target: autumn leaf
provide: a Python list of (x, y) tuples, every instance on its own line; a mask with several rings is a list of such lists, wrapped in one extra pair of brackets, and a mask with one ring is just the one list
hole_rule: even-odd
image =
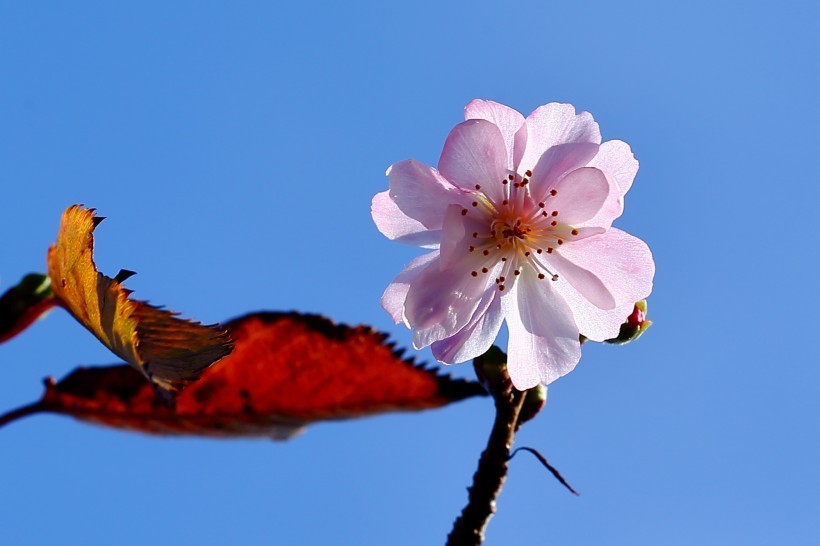
[(154, 434), (182, 434), (218, 437), (266, 436), (281, 439), (291, 437), (312, 422), (359, 417), (392, 411), (415, 411), (437, 407), (466, 398), (487, 394), (478, 383), (449, 378), (404, 358), (385, 335), (365, 326), (352, 327), (336, 324), (318, 315), (267, 312), (247, 315), (224, 324), (236, 342), (233, 353), (205, 371), (198, 382), (191, 384), (179, 394), (174, 408), (158, 403), (150, 386), (127, 366), (79, 368), (59, 382), (47, 379), (45, 395), (40, 402), (0, 417), (0, 425), (31, 413), (48, 412), (70, 415), (82, 420), (102, 425)]
[(206, 326), (196, 322), (177, 318), (176, 314), (129, 298), (131, 291), (122, 287), (122, 282), (133, 272), (123, 271), (114, 279), (99, 273), (93, 260), (93, 231), (103, 219), (95, 216), (94, 211), (77, 205), (67, 208), (63, 215), (57, 241), (48, 251), (48, 274), (51, 279), (53, 292), (59, 303), (113, 352), (150, 380), (157, 387), (167, 392), (175, 392), (196, 378), (209, 366), (230, 353), (232, 345), (227, 332), (217, 325)]

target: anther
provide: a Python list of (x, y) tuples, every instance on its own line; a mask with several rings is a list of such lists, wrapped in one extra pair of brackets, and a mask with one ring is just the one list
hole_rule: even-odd
[(508, 184), (508, 180), (506, 179), (504, 179), (500, 182), (504, 185)]
[(475, 187), (476, 190), (480, 190), (481, 188), (480, 184), (476, 184)]
[(470, 252), (472, 252), (476, 249), (475, 248), (474, 246), (470, 246), (469, 249)]
[(538, 276), (538, 278), (543, 280), (545, 277), (546, 276), (542, 273), (539, 273)]
[(545, 207), (545, 203), (543, 202), (539, 202), (538, 204), (539, 208), (543, 208)]
[(512, 181), (515, 179), (514, 175), (510, 174), (509, 176), (508, 174), (508, 178), (511, 182)]
[(555, 273), (552, 277), (552, 281), (557, 281), (559, 278), (560, 277), (556, 274)]
[(525, 170), (525, 174), (527, 177), (531, 177), (532, 176), (532, 172), (531, 170), (527, 170), (526, 172)]
[(473, 201), (472, 204), (473, 207), (477, 207), (478, 206), (478, 202), (477, 201)]
[(572, 235), (577, 236), (579, 233), (580, 232), (576, 229), (573, 229), (571, 232)]
[(555, 196), (556, 196), (558, 192), (557, 191), (556, 189), (552, 189), (551, 191), (550, 189), (550, 195)]
[(529, 180), (526, 178), (524, 178), (520, 184), (522, 187), (525, 186), (529, 183)]
[(484, 267), (483, 267), (481, 271), (483, 272), (481, 273), (486, 273), (488, 272), (488, 268)]
[(558, 239), (557, 242), (558, 245), (561, 245), (565, 242), (561, 239)]
[(509, 201), (506, 199), (505, 198), (502, 202), (502, 205), (508, 205)]
[(505, 282), (505, 278), (506, 277), (502, 276), (498, 278), (501, 283)]
[(478, 275), (477, 271), (472, 271), (471, 274), (473, 277), (477, 277)]
[(554, 249), (551, 247), (547, 249), (547, 253), (549, 254), (553, 253)]
[(483, 252), (484, 257), (489, 255), (489, 250), (485, 249)]
[(541, 250), (540, 248), (535, 251), (539, 254), (543, 253), (542, 252), (542, 248)]
[(553, 226), (557, 226), (557, 221), (552, 221), (551, 224)]
[(525, 257), (531, 256), (529, 255), (532, 254), (528, 251), (527, 251), (524, 253)]
[(500, 286), (499, 284), (499, 291), (504, 291), (505, 287), (502, 283)]
[(558, 212), (559, 211), (555, 210), (551, 213), (553, 217), (558, 216)]
[(463, 209), (461, 213), (463, 215), (461, 216), (466, 216), (468, 212), (468, 210), (467, 209)]
[(518, 269), (514, 270), (514, 275), (518, 276), (519, 274), (520, 276), (520, 270), (516, 270)]
[(478, 232), (473, 232), (472, 236), (473, 238), (477, 238), (478, 236)]
[(507, 258), (506, 257), (502, 257), (501, 260), (502, 262), (506, 262), (507, 260)]

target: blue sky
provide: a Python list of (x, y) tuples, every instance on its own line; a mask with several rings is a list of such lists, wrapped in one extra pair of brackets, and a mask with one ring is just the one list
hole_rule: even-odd
[[(43, 268), (63, 208), (82, 202), (109, 218), (97, 232), (97, 264), (109, 275), (124, 267), (140, 273), (127, 282), (137, 295), (211, 323), (260, 309), (315, 311), (347, 323), (373, 325), (409, 347), (410, 333), (392, 324), (378, 302), (383, 288), (417, 251), (384, 240), (368, 216), (371, 195), (386, 188), (385, 167), (409, 156), (435, 165), (445, 137), (471, 98), (495, 99), (526, 113), (543, 103), (561, 100), (593, 113), (606, 139), (626, 139), (642, 164), (618, 226), (650, 242), (658, 268), (649, 312), (656, 325), (639, 342), (622, 348), (586, 345), (579, 369), (551, 386), (547, 409), (519, 434), (519, 444), (539, 448), (582, 494), (571, 497), (530, 457), (515, 458), (486, 544), (815, 544), (820, 538), (820, 375), (813, 336), (818, 328), (817, 129), (820, 125), (817, 26), (820, 9), (808, 2), (749, 3), (533, 2), (419, 2), (408, 3), (160, 3), (1, 3), (0, 8), (0, 228), (0, 289)], [(0, 537), (7, 544), (300, 544), (413, 545), (442, 543), (459, 509), (492, 420), (491, 403), (477, 399), (436, 411), (319, 425), (287, 443), (143, 437), (89, 426), (56, 416), (37, 416), (0, 430)], [(64, 312), (55, 313), (0, 349), (0, 409), (10, 409), (40, 397), (44, 376), (63, 376), (79, 364), (111, 364), (115, 359)], [(447, 370), (468, 378), (472, 368), (464, 364)]]

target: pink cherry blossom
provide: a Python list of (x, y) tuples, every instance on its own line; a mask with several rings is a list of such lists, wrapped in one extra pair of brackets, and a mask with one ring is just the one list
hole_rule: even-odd
[(465, 120), (450, 131), (436, 169), (413, 160), (397, 162), (387, 172), (390, 189), (374, 196), (371, 213), (380, 231), (389, 238), (432, 250), (412, 261), (386, 289), (381, 303), (394, 319), (413, 329), (415, 348), (430, 346), (435, 358), (446, 363), (464, 362), (483, 353), (493, 344), (504, 320), (508, 330), (508, 369), (515, 387), (523, 390), (541, 383), (547, 384), (573, 370), (580, 357), (579, 333), (596, 342), (615, 337), (637, 302), (650, 294), (655, 265), (646, 243), (610, 225), (623, 211), (623, 200), (639, 167), (627, 143), (616, 141), (601, 142), (599, 127), (588, 112), (576, 113), (572, 105), (552, 103), (538, 108), (526, 118), (509, 107), (486, 100), (474, 100), (465, 107)]

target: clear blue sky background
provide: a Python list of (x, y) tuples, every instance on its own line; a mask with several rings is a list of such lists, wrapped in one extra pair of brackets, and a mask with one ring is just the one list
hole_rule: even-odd
[[(127, 283), (138, 295), (202, 320), (217, 321), (258, 309), (318, 311), (343, 322), (372, 324), (408, 347), (410, 333), (393, 325), (378, 303), (382, 290), (416, 250), (389, 243), (369, 219), (370, 196), (386, 187), (385, 167), (409, 156), (435, 165), (446, 134), (471, 98), (497, 99), (526, 113), (542, 103), (563, 100), (595, 114), (605, 138), (630, 142), (642, 165), (619, 226), (649, 241), (659, 267), (649, 313), (656, 324), (645, 338), (627, 347), (586, 346), (579, 369), (552, 385), (548, 407), (519, 436), (520, 444), (541, 449), (583, 495), (571, 497), (529, 456), (515, 459), (486, 544), (634, 545), (817, 544), (820, 539), (820, 369), (817, 356), (818, 254), (818, 8), (811, 2), (472, 2), (275, 3), (271, 2), (0, 3), (0, 277), (4, 288), (29, 271), (42, 270), (63, 208), (83, 202), (109, 218), (98, 231), (97, 262), (109, 275), (124, 267), (140, 273)], [(488, 400), (473, 400), (432, 412), (317, 425), (287, 443), (146, 437), (98, 428), (53, 415), (30, 418), (0, 430), (0, 541), (4, 544), (294, 544), (441, 545), (459, 509), (493, 415)], [(63, 376), (79, 364), (109, 364), (115, 359), (65, 313), (58, 311), (0, 349), (0, 409), (10, 409), (40, 397), (43, 376)], [(469, 377), (466, 364), (451, 371)]]

